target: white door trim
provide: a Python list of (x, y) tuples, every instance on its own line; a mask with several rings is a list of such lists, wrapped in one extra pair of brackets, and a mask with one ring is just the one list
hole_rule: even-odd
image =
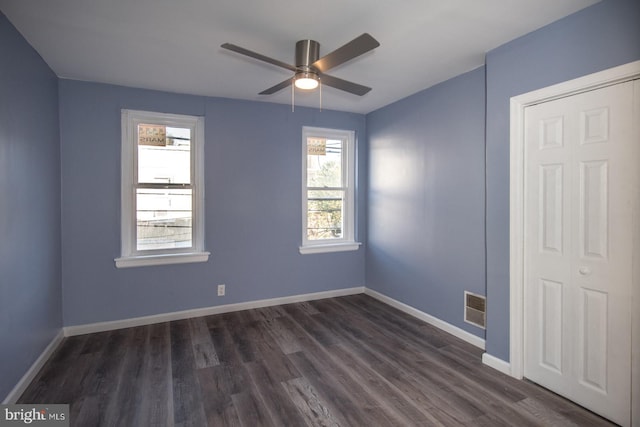
[[(524, 248), (525, 241), (524, 228), (524, 176), (525, 172), (524, 155), (524, 115), (526, 107), (532, 105), (640, 78), (640, 61), (634, 62), (514, 97), (510, 101), (510, 358), (511, 376), (521, 379), (524, 373)], [(633, 299), (640, 305), (640, 281), (638, 275), (638, 257), (636, 253), (634, 258)], [(640, 394), (639, 366), (640, 362), (637, 357), (632, 363), (633, 376), (632, 395)], [(640, 349), (640, 334), (633, 333), (632, 349)], [(640, 423), (640, 409), (637, 404), (632, 410), (634, 422)], [(632, 325), (632, 331), (640, 331), (640, 316), (635, 316)], [(634, 226), (634, 232), (638, 235), (638, 222)], [(640, 136), (640, 130), (636, 130), (636, 138)], [(637, 245), (633, 250), (638, 251)]]

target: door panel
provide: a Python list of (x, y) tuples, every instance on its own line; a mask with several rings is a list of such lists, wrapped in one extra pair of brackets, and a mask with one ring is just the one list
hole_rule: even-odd
[(541, 165), (539, 175), (541, 180), (540, 185), (540, 228), (539, 233), (542, 246), (541, 251), (560, 254), (562, 253), (563, 218), (563, 209), (562, 205), (563, 195), (563, 164), (549, 164), (547, 165)]
[(608, 162), (604, 160), (593, 161), (580, 163), (580, 209), (579, 216), (580, 220), (579, 239), (580, 257), (585, 258), (590, 258), (603, 260), (607, 258), (608, 230), (608, 202), (607, 198), (608, 186)]
[(541, 356), (540, 357), (541, 365), (550, 370), (562, 375), (563, 366), (562, 359), (562, 328), (557, 328), (562, 320), (562, 305), (563, 284), (555, 281), (540, 279), (540, 319), (542, 323), (542, 327), (540, 330), (540, 341), (539, 343)]
[(579, 380), (583, 385), (588, 386), (603, 394), (607, 393), (607, 352), (608, 297), (607, 293), (581, 288), (580, 333), (581, 338), (579, 356)]
[(526, 377), (622, 425), (629, 425), (631, 401), (631, 314), (633, 233), (632, 204), (636, 197), (637, 183), (633, 183), (636, 147), (632, 141), (633, 119), (633, 82), (628, 82), (528, 107), (525, 112), (525, 355), (524, 373)]

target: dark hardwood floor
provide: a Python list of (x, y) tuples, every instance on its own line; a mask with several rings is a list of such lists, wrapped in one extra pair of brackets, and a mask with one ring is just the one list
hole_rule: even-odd
[(481, 364), (481, 350), (365, 295), (351, 296), (224, 314), (66, 338), (20, 399), (19, 403), (70, 403), (71, 423), (76, 426), (381, 426), (602, 426), (611, 424), (586, 410), (529, 382), (515, 380)]

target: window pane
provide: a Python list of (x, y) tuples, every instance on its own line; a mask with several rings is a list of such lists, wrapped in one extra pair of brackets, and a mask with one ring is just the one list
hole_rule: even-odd
[(342, 170), (342, 163), (343, 141), (320, 138), (310, 137), (307, 140), (307, 187), (343, 187)]
[(309, 240), (328, 239), (337, 239), (343, 237), (343, 222), (344, 191), (326, 191), (314, 190), (307, 192), (307, 237)]
[(137, 250), (147, 250), (192, 247), (192, 189), (137, 189)]
[(191, 128), (180, 128), (149, 124), (138, 124), (138, 183), (168, 183), (191, 184)]

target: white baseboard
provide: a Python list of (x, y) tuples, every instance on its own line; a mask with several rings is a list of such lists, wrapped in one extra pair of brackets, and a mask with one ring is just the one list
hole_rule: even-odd
[(313, 293), (277, 298), (267, 299), (187, 310), (119, 320), (64, 327), (64, 336), (71, 336), (146, 325), (171, 321), (238, 311), (294, 303), (329, 298), (351, 295), (365, 293), (365, 287), (358, 287)]
[(434, 326), (471, 344), (484, 350), (485, 348), (485, 340), (459, 328), (435, 317), (385, 295), (365, 287), (365, 294), (366, 294), (382, 302), (421, 320)]
[(64, 331), (61, 329), (47, 346), (44, 350), (18, 382), (5, 398), (1, 404), (14, 404), (23, 393), (53, 353), (64, 338)]
[(485, 352), (482, 356), (482, 363), (505, 374), (511, 376), (511, 367), (510, 363), (489, 354)]

